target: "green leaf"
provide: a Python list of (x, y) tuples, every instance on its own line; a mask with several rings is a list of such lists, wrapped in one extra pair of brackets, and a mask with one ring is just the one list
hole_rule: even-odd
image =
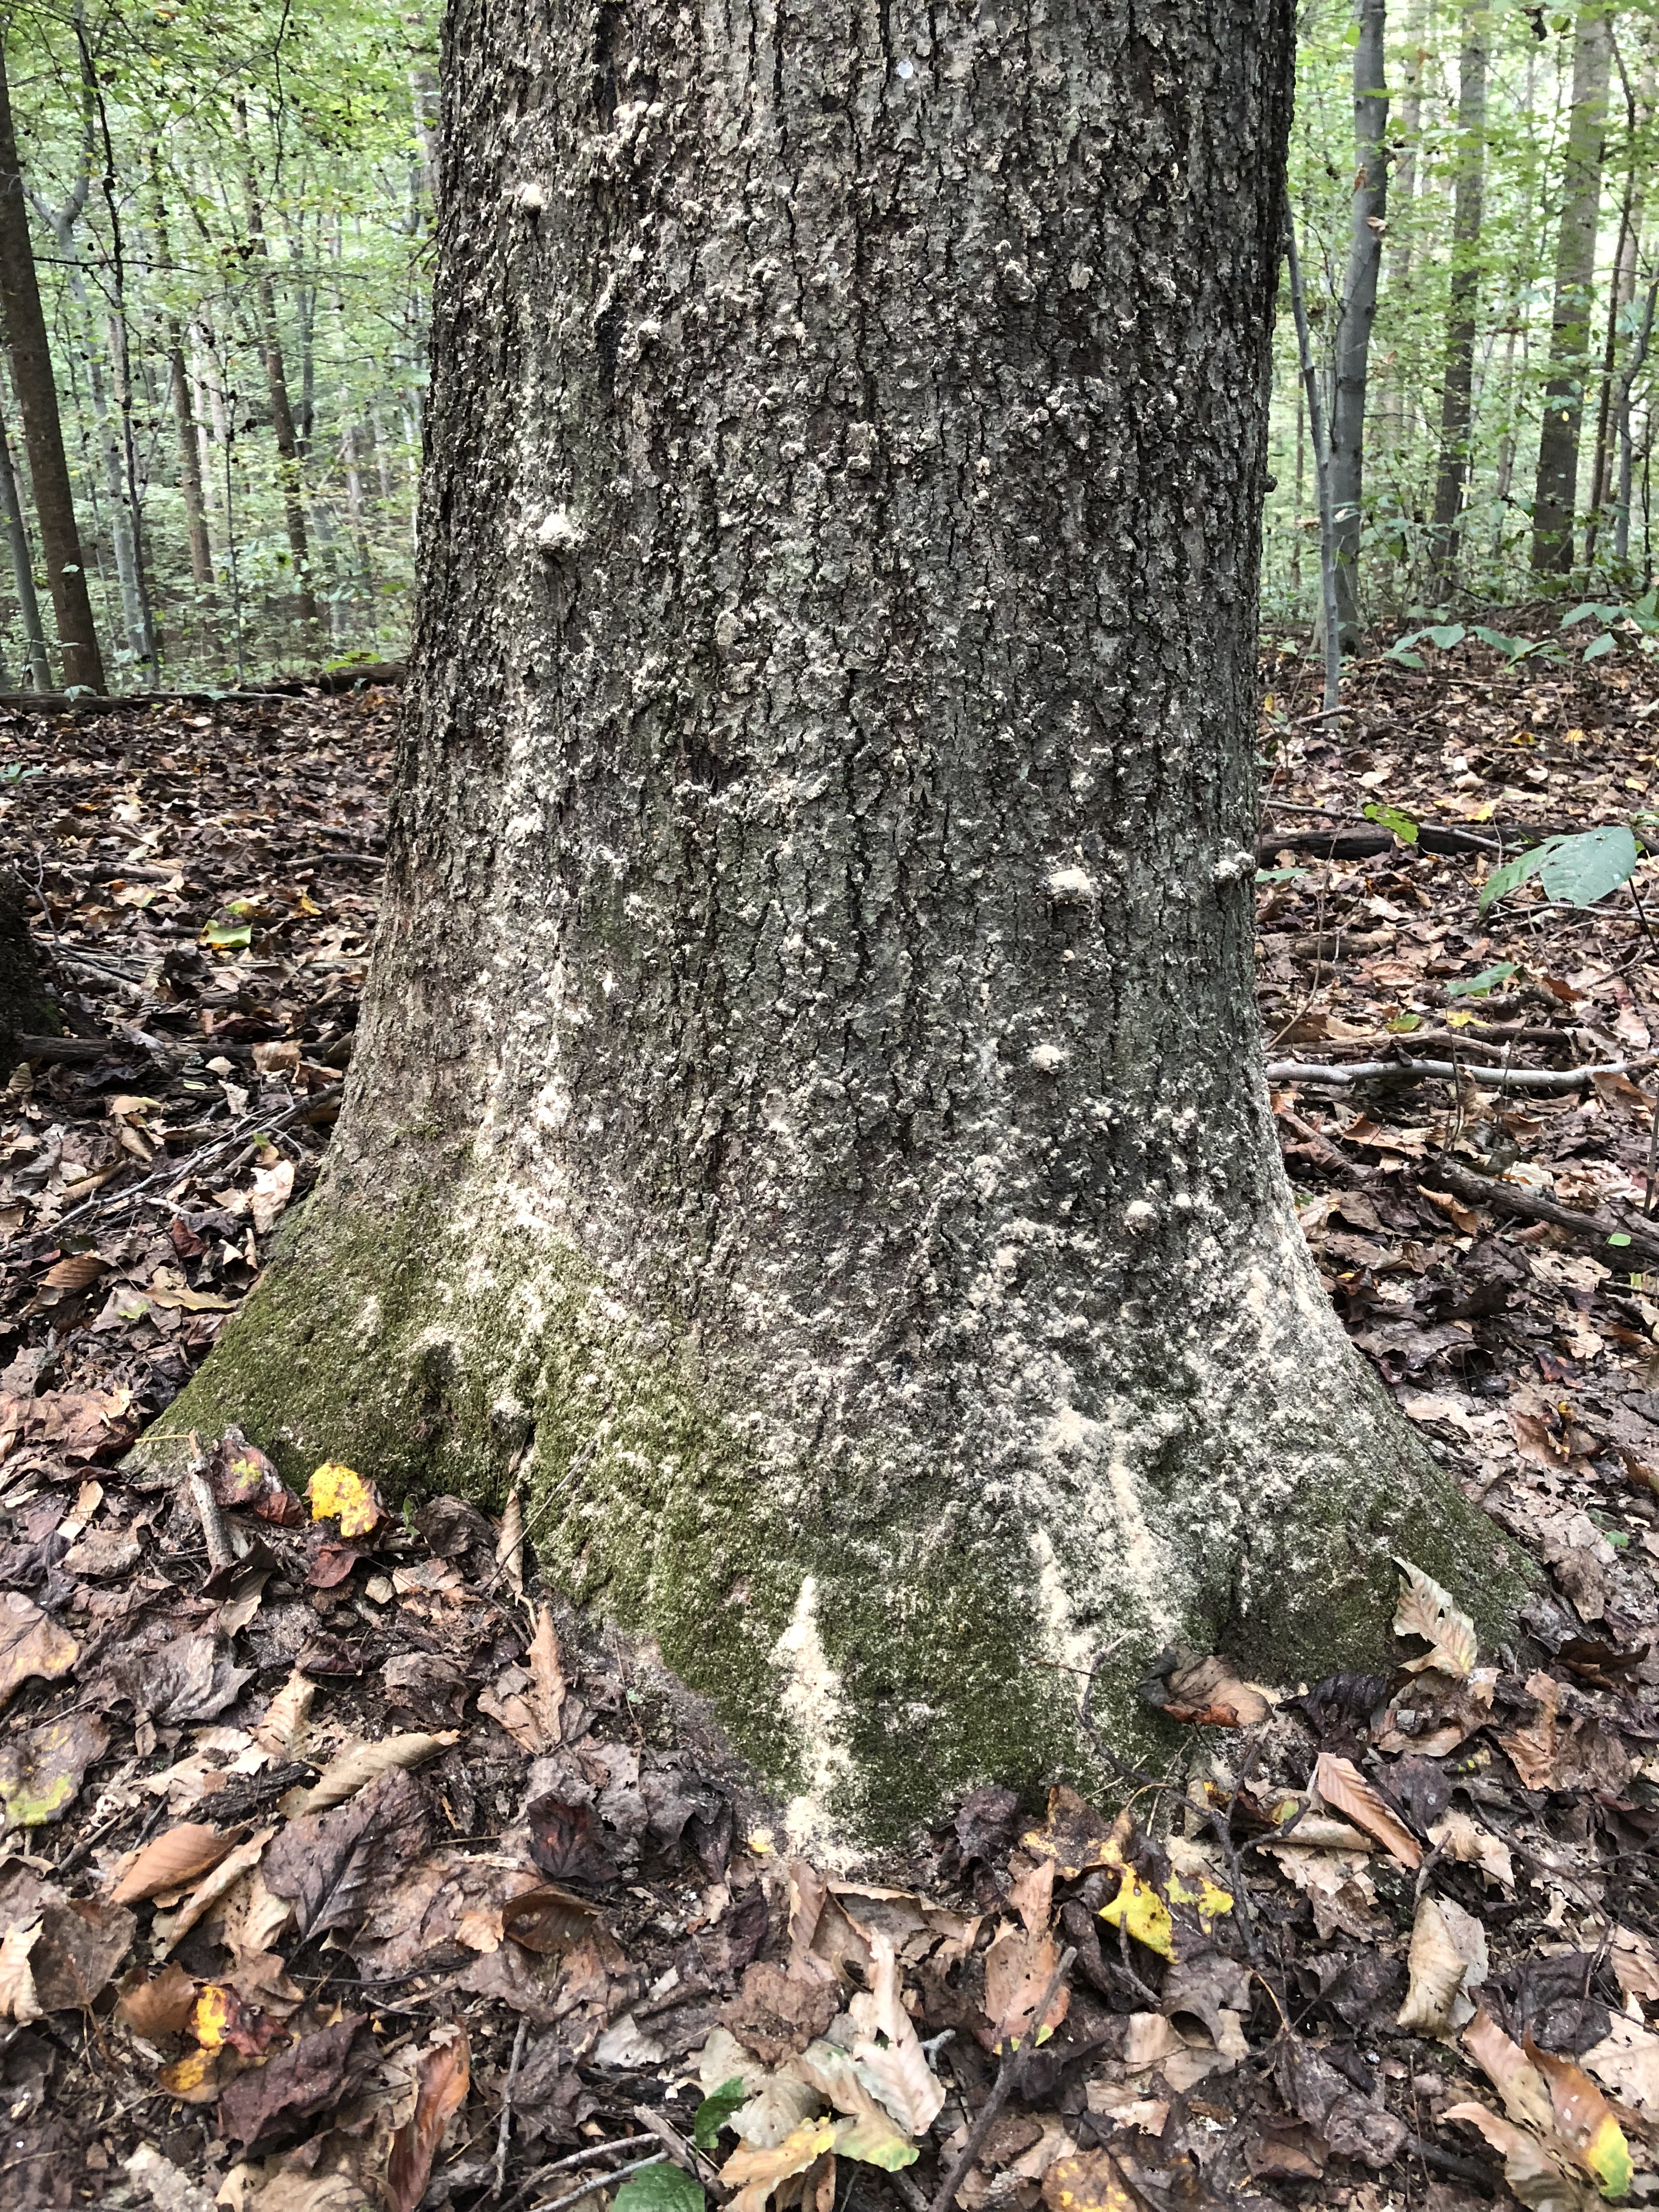
[(1611, 1232), (1606, 1240), (1609, 1245), (1619, 1247), (1628, 1247), (1632, 1240), (1629, 1234), (1622, 1232)]
[(1419, 836), (1419, 827), (1415, 821), (1397, 809), (1385, 803), (1371, 801), (1361, 810), (1365, 817), (1390, 830), (1407, 844), (1415, 844)]
[(1255, 881), (1259, 884), (1276, 883), (1304, 877), (1309, 872), (1304, 867), (1285, 866), (1271, 869), (1258, 869), (1255, 872)]
[(1614, 649), (1615, 640), (1610, 633), (1604, 632), (1588, 645), (1583, 652), (1583, 659), (1587, 662), (1602, 657)]
[(1538, 873), (1546, 895), (1554, 902), (1586, 908), (1628, 881), (1640, 859), (1635, 838), (1628, 825), (1621, 823), (1545, 842)]
[(1541, 865), (1547, 848), (1540, 844), (1494, 870), (1481, 889), (1479, 898), (1479, 910), (1484, 913), (1492, 903), (1516, 888), (1537, 872)]
[(1422, 1017), (1419, 1014), (1413, 1012), (1395, 1017), (1387, 1020), (1383, 1025), (1389, 1033), (1406, 1034), (1422, 1026)]
[(728, 2124), (732, 2114), (745, 2102), (748, 2094), (741, 2077), (732, 2077), (705, 2098), (698, 2106), (694, 2123), (693, 2142), (698, 2149), (708, 2152), (715, 2148), (720, 2130)]
[(1431, 626), (1419, 634), (1419, 638), (1425, 638), (1442, 651), (1451, 650), (1462, 642), (1468, 633), (1463, 624), (1440, 624)]
[(1473, 978), (1455, 980), (1448, 982), (1445, 988), (1449, 997), (1488, 994), (1493, 988), (1514, 976), (1517, 971), (1515, 963), (1500, 962), (1488, 968)]
[(702, 2185), (677, 2166), (665, 2160), (643, 2168), (623, 2182), (613, 2198), (613, 2212), (702, 2212), (707, 2201)]
[(252, 927), (245, 922), (239, 925), (215, 922), (208, 925), (203, 933), (204, 940), (216, 950), (226, 951), (246, 948), (251, 944)]

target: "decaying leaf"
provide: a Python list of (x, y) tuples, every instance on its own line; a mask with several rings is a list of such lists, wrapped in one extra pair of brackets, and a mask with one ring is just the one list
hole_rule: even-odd
[(1216, 1654), (1178, 1669), (1169, 1675), (1159, 1709), (1177, 1720), (1188, 1724), (1231, 1728), (1250, 1727), (1266, 1718), (1272, 1709), (1267, 1698), (1260, 1691), (1241, 1680), (1229, 1661)]
[(1509, 1847), (1495, 1834), (1462, 1809), (1454, 1807), (1428, 1829), (1429, 1839), (1456, 1861), (1478, 1866), (1485, 1875), (1509, 1888), (1514, 1887), (1515, 1875)]
[(368, 2057), (359, 2046), (368, 2021), (366, 2014), (349, 2014), (326, 2029), (308, 2036), (228, 2084), (220, 2100), (219, 2128), (225, 2139), (251, 2147), (293, 2136), (306, 2121), (340, 2102)]
[(1659, 2123), (1659, 2036), (1628, 2017), (1614, 2014), (1610, 2018), (1608, 2035), (1583, 2054), (1583, 2068), (1650, 2124)]
[(1121, 1868), (1124, 1863), (1124, 1851), (1133, 1832), (1132, 1817), (1127, 1813), (1109, 1820), (1069, 1787), (1060, 1784), (1050, 1789), (1045, 1828), (1026, 1833), (1021, 1839), (1024, 1850), (1040, 1858), (1053, 1861), (1061, 1878), (1071, 1881), (1097, 1868)]
[(392, 2212), (414, 2212), (425, 2192), (433, 2161), (449, 2120), (465, 2101), (470, 2084), (470, 2046), (465, 2030), (457, 2026), (438, 2031), (440, 2038), (419, 2062), (416, 2075), (417, 2093), (415, 2110), (392, 2138), (387, 2166), (386, 2196)]
[(373, 1484), (342, 1463), (327, 1462), (316, 1468), (307, 1488), (313, 1520), (331, 1519), (337, 1521), (340, 1536), (347, 1540), (371, 1535), (386, 1518), (385, 1509)]
[(1478, 1659), (1478, 1642), (1472, 1620), (1456, 1607), (1450, 1595), (1440, 1583), (1406, 1560), (1396, 1559), (1403, 1578), (1393, 1626), (1396, 1636), (1421, 1638), (1431, 1647), (1425, 1654), (1403, 1662), (1407, 1671), (1415, 1674), (1433, 1668), (1456, 1680), (1468, 1679)]
[(216, 1502), (229, 1510), (246, 1511), (276, 1526), (293, 1527), (302, 1525), (306, 1517), (303, 1504), (282, 1481), (272, 1462), (236, 1427), (228, 1425), (208, 1466), (207, 1479)]
[(136, 1711), (157, 1728), (210, 1719), (235, 1700), (252, 1671), (234, 1665), (228, 1641), (204, 1633), (178, 1638), (152, 1651), (114, 1658), (105, 1671), (112, 1694), (128, 1700)]
[(1532, 2212), (1591, 2212), (1598, 2201), (1592, 2183), (1533, 2135), (1478, 2103), (1468, 2101), (1449, 2107), (1443, 2118), (1471, 2124), (1504, 2161), (1504, 2179), (1516, 2197)]
[(21, 1828), (46, 1826), (60, 1819), (78, 1796), (87, 1770), (102, 1758), (108, 1747), (109, 1732), (94, 1715), (76, 1712), (64, 1718), (45, 1723), (0, 1747), (0, 1803), (7, 1824)]
[(1475, 2008), (1466, 1992), (1485, 1982), (1489, 1966), (1485, 1932), (1478, 1920), (1452, 1901), (1425, 1893), (1419, 1899), (1409, 1950), (1407, 1995), (1398, 2015), (1398, 2026), (1409, 2033), (1444, 2039), (1472, 2019)]
[(0, 1593), (0, 1711), (3, 1709), (23, 1682), (33, 1677), (53, 1680), (67, 1673), (76, 1663), (79, 1648), (74, 1638), (62, 1629), (27, 1597), (15, 1590)]
[(421, 1784), (400, 1765), (381, 1772), (349, 1802), (325, 1813), (293, 1818), (267, 1849), (261, 1871), (266, 1888), (273, 1896), (292, 1899), (297, 1931), (301, 1937), (356, 1926), (367, 1910), (372, 1887), (389, 1881), (421, 1855), (428, 1832), (431, 1812)]
[(40, 1935), (41, 1923), (37, 1919), (28, 1923), (16, 1923), (0, 1937), (0, 2020), (9, 2020), (21, 2024), (41, 2017), (41, 2010), (28, 1958)]
[(1322, 1752), (1317, 1760), (1310, 1785), (1328, 1806), (1333, 1807), (1378, 1841), (1398, 1863), (1413, 1871), (1421, 1865), (1423, 1851), (1407, 1829), (1351, 1760)]
[(1632, 1995), (1645, 2002), (1659, 2002), (1659, 1951), (1649, 1937), (1621, 1925), (1613, 1929), (1611, 1944), (1611, 1962), (1622, 1994), (1628, 1999)]
[[(1540, 2050), (1531, 2042), (1518, 2047), (1486, 2014), (1479, 2011), (1462, 2037), (1462, 2045), (1498, 2090), (1509, 2118), (1544, 2144), (1549, 2160), (1565, 2166), (1575, 2163), (1593, 2179), (1602, 2196), (1615, 2201), (1628, 2193), (1632, 2170), (1626, 2140), (1604, 2097), (1583, 2069), (1570, 2060)], [(1510, 2151), (1477, 2116), (1484, 2107), (1462, 2107), (1455, 2116), (1469, 2118), (1506, 2156), (1506, 2172)], [(1511, 2177), (1510, 2185), (1529, 2203), (1540, 2200), (1527, 2197)]]
[(276, 1759), (292, 1760), (299, 1758), (305, 1741), (310, 1710), (315, 1696), (315, 1685), (296, 1669), (270, 1700), (263, 1716), (250, 1727), (253, 1741)]
[[(984, 1954), (986, 2027), (977, 2031), (978, 2039), (988, 2050), (1001, 2051), (1024, 2038), (1032, 2027), (1035, 2013), (1059, 1966), (1059, 1949), (1051, 1936), (1023, 1928), (1004, 1927)], [(1070, 1990), (1064, 1985), (1050, 1998), (1036, 2037), (1040, 2043), (1060, 2027), (1069, 2008)]]
[(164, 1918), (159, 1914), (151, 1929), (153, 1955), (161, 1959), (233, 1889), (234, 1886), (258, 1865), (267, 1844), (276, 1831), (274, 1826), (260, 1829), (231, 1850), (196, 1885), (174, 1913)]
[[(853, 2046), (853, 2056), (889, 2113), (910, 2136), (920, 2136), (931, 2127), (945, 2101), (945, 2088), (929, 2066), (913, 2021), (902, 2002), (896, 1953), (890, 1939), (879, 1929), (872, 1931), (872, 1986), (869, 1991), (854, 1994), (848, 2008), (860, 2036)], [(861, 2150), (847, 2154), (862, 2157)]]
[(111, 1901), (118, 1904), (140, 1902), (182, 1889), (216, 1865), (244, 1838), (246, 1830), (235, 1829), (222, 1832), (203, 1824), (184, 1823), (165, 1832), (140, 1850), (125, 1868), (111, 1893)]
[(421, 1765), (458, 1740), (456, 1731), (434, 1734), (407, 1733), (350, 1746), (337, 1754), (320, 1773), (316, 1784), (284, 1805), (291, 1816), (319, 1814), (345, 1802), (377, 1777), (393, 1769), (410, 1769)]
[(1107, 2150), (1096, 2149), (1060, 2158), (1049, 2167), (1042, 2182), (1042, 2202), (1050, 2212), (1139, 2212), (1138, 2202), (1123, 2180), (1121, 2172)]
[(727, 2212), (764, 2212), (774, 2191), (782, 2181), (805, 2172), (835, 2146), (836, 2123), (827, 2118), (806, 2124), (770, 2149), (740, 2144), (720, 2172), (721, 2182), (734, 2191)]
[(117, 2019), (148, 2039), (182, 2033), (197, 1998), (197, 1982), (175, 1963), (170, 1962), (154, 1975), (146, 1975), (143, 1969), (135, 1969), (122, 1985), (114, 2009)]

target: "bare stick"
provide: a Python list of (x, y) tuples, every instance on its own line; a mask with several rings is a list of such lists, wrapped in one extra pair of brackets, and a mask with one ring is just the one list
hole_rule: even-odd
[(1296, 1082), (1346, 1087), (1359, 1081), (1388, 1078), (1455, 1080), (1461, 1075), (1487, 1087), (1550, 1092), (1571, 1091), (1597, 1076), (1627, 1075), (1647, 1069), (1649, 1060), (1583, 1066), (1566, 1070), (1512, 1069), (1498, 1066), (1459, 1066), (1452, 1061), (1406, 1058), (1362, 1061), (1339, 1066), (1291, 1060), (1269, 1063), (1265, 1071), (1269, 1082)]
[(683, 2136), (661, 2113), (648, 2106), (637, 2105), (632, 2108), (634, 2118), (659, 2140), (671, 2159), (705, 2187), (717, 2187), (720, 2175), (714, 2164)]
[(1077, 1955), (1074, 1947), (1064, 1952), (1025, 2034), (1004, 2059), (993, 2087), (961, 2150), (929, 2207), (929, 2212), (947, 2212), (988, 2136), (1001, 2108), (1017, 2085), (1053, 1999), (1064, 1982)]
[(562, 2212), (621, 2179), (646, 2167), (663, 2164), (663, 2148), (659, 2143), (650, 2155), (599, 2175), (576, 2190), (554, 2200), (549, 2200), (532, 2209), (532, 2212)]
[(514, 2092), (527, 2034), (528, 2018), (520, 2016), (511, 2057), (507, 2081), (503, 2091), (494, 2165), (493, 2179), (489, 2194), (491, 2200), (498, 2199), (504, 2185), (513, 2106)]
[(609, 2142), (598, 2142), (542, 2166), (520, 2186), (501, 2212), (515, 2212), (534, 2188), (555, 2174), (592, 2164), (599, 2157), (644, 2148), (654, 2139), (649, 2136), (621, 2138)]

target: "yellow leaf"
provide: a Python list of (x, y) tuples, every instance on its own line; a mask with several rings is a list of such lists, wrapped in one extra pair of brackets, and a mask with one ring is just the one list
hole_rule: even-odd
[(1114, 1927), (1121, 1927), (1138, 1941), (1166, 1959), (1174, 1960), (1173, 1923), (1167, 1905), (1153, 1889), (1142, 1882), (1133, 1867), (1125, 1869), (1117, 1896), (1100, 1911), (1100, 1917)]
[(1042, 2186), (1042, 2199), (1049, 2212), (1138, 2212), (1137, 2201), (1126, 2185), (1110, 2154), (1102, 2148), (1058, 2159), (1044, 2176)]
[(209, 1984), (202, 1989), (194, 2003), (188, 2023), (189, 2032), (205, 2051), (215, 2050), (224, 2043), (232, 2016), (232, 2001), (228, 1991), (216, 1985)]
[(338, 1519), (341, 1535), (347, 1538), (370, 1534), (386, 1516), (372, 1485), (351, 1469), (339, 1463), (328, 1462), (316, 1468), (307, 1489), (314, 1520), (333, 1517)]
[(775, 2190), (783, 2181), (808, 2169), (820, 2155), (834, 2148), (838, 2124), (826, 2117), (796, 2128), (775, 2148), (763, 2148), (741, 2142), (720, 2172), (722, 2183), (736, 2189), (727, 2212), (763, 2212)]
[(1200, 1920), (1208, 1927), (1218, 1917), (1233, 1911), (1234, 1898), (1205, 1876), (1200, 1875), (1198, 1891), (1189, 1891), (1177, 1875), (1172, 1875), (1168, 1886), (1168, 1895), (1172, 1903), (1195, 1905)]
[(1461, 1028), (1469, 1024), (1476, 1018), (1473, 1013), (1466, 1011), (1449, 1012), (1445, 1017), (1448, 1026)]
[(217, 2063), (217, 2051), (205, 2048), (189, 2054), (162, 2069), (157, 2076), (158, 2085), (172, 2095), (191, 2102), (202, 2102), (215, 2094), (214, 2078)]

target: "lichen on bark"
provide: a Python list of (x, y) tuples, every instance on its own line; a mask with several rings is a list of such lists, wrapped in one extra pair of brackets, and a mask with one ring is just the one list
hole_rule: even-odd
[(968, 1782), (1089, 1769), (1076, 1696), (1100, 1652), (1102, 1728), (1127, 1752), (1157, 1741), (1133, 1685), (1162, 1645), (1222, 1648), (1279, 1680), (1378, 1656), (1400, 1551), (1498, 1627), (1521, 1584), (1505, 1540), (1442, 1475), (1345, 1342), (1299, 1237), (1263, 1088), (1252, 994), (1255, 566), (1291, 29), (1284, 0), (1106, 8), (1095, 0), (860, 0), (842, 16), (749, 0), (716, 14), (671, 0), (453, 0), (417, 641), (393, 800), (386, 905), (344, 1114), (319, 1195), (169, 1425), (237, 1418), (291, 1461), (343, 1455), (391, 1486), (456, 1485), (496, 1501), (516, 1471), (544, 1566), (576, 1597), (649, 1636), (790, 1797), (797, 1835), (891, 1833)]

